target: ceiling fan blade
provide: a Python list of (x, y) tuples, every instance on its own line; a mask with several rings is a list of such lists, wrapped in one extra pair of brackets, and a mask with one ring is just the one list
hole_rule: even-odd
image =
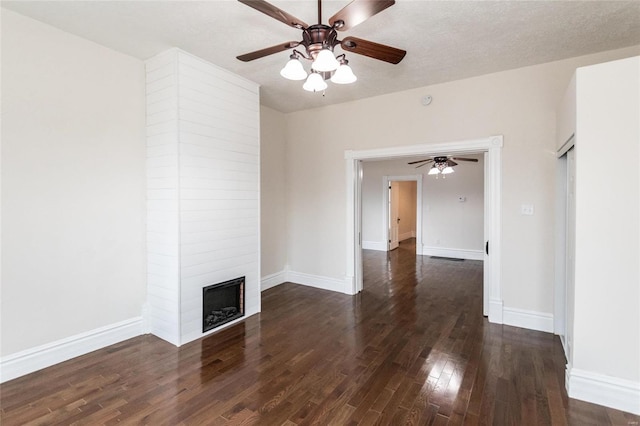
[(271, 4), (263, 0), (237, 0), (240, 2), (263, 13), (292, 27), (302, 29), (309, 27), (305, 22), (293, 16)]
[(459, 164), (451, 160), (448, 160), (447, 162), (447, 166), (452, 167), (457, 165)]
[(406, 54), (406, 51), (366, 40), (350, 36), (341, 41), (341, 46), (344, 50), (394, 64), (398, 64), (403, 59)]
[(431, 162), (434, 160), (432, 159), (424, 159), (426, 160), (420, 160), (406, 163), (410, 165), (421, 163), (424, 162)]
[(335, 26), (336, 30), (343, 31), (348, 30), (363, 22), (374, 15), (395, 4), (395, 0), (354, 0), (329, 19), (329, 26)]
[(250, 61), (283, 51), (293, 48), (299, 45), (299, 42), (288, 42), (266, 48), (238, 56), (237, 55), (237, 59), (246, 62)]
[(478, 162), (478, 159), (468, 158), (455, 157), (451, 157), (452, 160), (463, 161), (474, 162)]
[(425, 163), (421, 164), (415, 167), (416, 168), (420, 168), (420, 167), (428, 165), (430, 163)]

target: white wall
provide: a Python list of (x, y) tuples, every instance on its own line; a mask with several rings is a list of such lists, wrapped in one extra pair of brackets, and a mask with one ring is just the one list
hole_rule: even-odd
[[(639, 50), (635, 47), (513, 70), (316, 109), (287, 114), (287, 161), (289, 236), (288, 248), (289, 264), (292, 270), (340, 280), (345, 280), (346, 260), (346, 195), (344, 151), (416, 144), (466, 140), (498, 134), (504, 135), (502, 191), (503, 247), (502, 277), (504, 306), (542, 313), (553, 313), (553, 242), (555, 166), (555, 109), (576, 67), (632, 55)], [(522, 203), (535, 205), (534, 216), (521, 216), (520, 209)], [(426, 93), (433, 96), (433, 103), (426, 108), (419, 101)]]
[(635, 384), (635, 412), (640, 413), (640, 249), (640, 174), (638, 166), (640, 151), (640, 57), (627, 59), (578, 69), (576, 73), (577, 100), (576, 129), (576, 211), (575, 300), (573, 369), (627, 380)]
[(277, 111), (263, 106), (261, 110), (261, 127), (260, 131), (261, 159), (261, 269), (262, 277), (272, 276), (285, 270), (287, 260), (286, 249), (287, 221), (286, 198), (286, 190), (287, 186), (285, 169), (286, 149), (285, 129), (286, 125), (285, 115)]
[(8, 355), (139, 316), (145, 299), (145, 169), (144, 64), (138, 60), (3, 9), (2, 14), (2, 280), (2, 356)]
[[(385, 250), (383, 214), (384, 185), (383, 176), (406, 176), (424, 173), (422, 188), (422, 234), (423, 250), (427, 255), (430, 251), (440, 250), (439, 255), (445, 250), (459, 256), (465, 256), (460, 251), (478, 252), (481, 257), (484, 239), (483, 231), (484, 201), (484, 159), (482, 155), (466, 156), (480, 159), (478, 163), (458, 162), (454, 172), (445, 178), (426, 175), (428, 168), (417, 168), (407, 164), (407, 160), (372, 161), (363, 163), (362, 199), (363, 213), (363, 245), (366, 241), (365, 247)], [(411, 217), (413, 223), (407, 224), (415, 230), (415, 206)], [(415, 194), (415, 182), (408, 181), (400, 183), (412, 185)], [(458, 196), (464, 196), (466, 201), (458, 202)], [(407, 232), (401, 228), (400, 233)], [(401, 220), (400, 224), (407, 223)]]
[[(437, 180), (434, 176), (425, 176), (423, 183), (424, 193), (423, 251), (426, 255), (432, 250), (448, 249), (475, 252), (478, 258), (482, 258), (482, 252), (484, 244), (484, 155), (477, 156), (464, 155), (465, 158), (478, 158), (478, 163), (458, 161), (454, 174), (449, 174), (443, 179), (441, 175)], [(460, 197), (464, 197), (464, 201), (459, 201)]]

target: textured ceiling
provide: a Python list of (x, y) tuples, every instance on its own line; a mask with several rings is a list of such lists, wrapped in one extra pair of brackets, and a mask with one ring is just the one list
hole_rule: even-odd
[[(233, 0), (210, 1), (2, 1), (4, 7), (143, 60), (171, 47), (178, 47), (261, 85), (261, 103), (283, 113), (349, 101), (514, 68), (623, 47), (640, 44), (640, 1), (634, 1), (480, 1), (420, 1), (397, 0), (396, 4), (340, 36), (351, 35), (407, 50), (407, 56), (398, 66), (353, 54), (346, 55), (359, 80), (354, 85), (340, 86), (330, 83), (325, 95), (302, 91), (302, 82), (288, 81), (279, 76), (279, 71), (288, 59), (289, 53), (283, 52), (247, 63), (237, 60), (235, 56), (284, 42), (301, 40), (300, 32)], [(308, 0), (288, 1), (271, 0), (271, 3), (310, 24), (316, 22), (317, 2)], [(346, 5), (349, 1), (323, 1), (323, 21)]]

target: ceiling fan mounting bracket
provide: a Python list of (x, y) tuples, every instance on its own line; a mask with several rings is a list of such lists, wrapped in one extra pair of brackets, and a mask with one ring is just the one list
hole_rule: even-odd
[(333, 50), (336, 44), (338, 43), (336, 30), (332, 27), (321, 24), (315, 24), (303, 30), (303, 39), (301, 43), (306, 49), (309, 56), (314, 58), (320, 50), (325, 49)]

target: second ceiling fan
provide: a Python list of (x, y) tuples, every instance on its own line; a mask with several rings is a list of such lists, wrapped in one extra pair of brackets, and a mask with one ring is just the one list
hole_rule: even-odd
[(408, 162), (407, 164), (411, 165), (418, 164), (416, 167), (417, 168), (430, 164), (433, 164), (428, 173), (430, 175), (436, 175), (441, 174), (445, 175), (454, 172), (453, 167), (459, 164), (453, 160), (459, 161), (474, 162), (478, 162), (478, 159), (473, 158), (469, 158), (445, 156), (437, 156), (427, 159)]
[[(344, 54), (334, 56), (333, 51), (336, 46), (340, 46), (344, 51), (362, 55), (397, 65), (405, 57), (406, 51), (352, 36), (339, 40), (337, 31), (344, 31), (352, 28), (380, 12), (395, 4), (395, 0), (354, 0), (339, 11), (328, 20), (328, 25), (322, 23), (322, 1), (318, 0), (318, 24), (310, 25), (273, 5), (263, 0), (237, 0), (240, 2), (292, 27), (302, 31), (302, 40), (287, 42), (238, 56), (237, 59), (247, 62), (293, 48), (290, 60), (281, 73), (286, 78), (297, 80), (305, 79), (307, 75), (299, 62), (301, 58), (313, 61), (311, 78), (315, 73), (322, 82), (330, 77), (336, 83), (343, 84), (355, 81), (355, 77), (349, 68), (346, 72), (352, 74), (343, 76), (340, 68), (349, 64)], [(304, 46), (304, 53), (294, 49), (299, 46)]]

